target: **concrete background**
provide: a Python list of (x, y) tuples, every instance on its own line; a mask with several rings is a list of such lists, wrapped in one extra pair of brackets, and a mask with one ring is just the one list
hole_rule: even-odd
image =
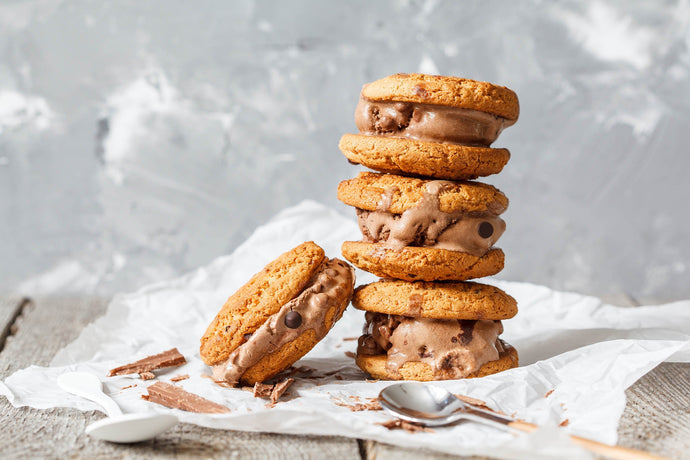
[(357, 173), (336, 148), (341, 133), (354, 132), (353, 112), (361, 84), (393, 73), (418, 71), (467, 77), (507, 85), (520, 95), (521, 119), (493, 144), (510, 148), (513, 157), (503, 173), (487, 180), (502, 189), (512, 201), (505, 218), (509, 228), (499, 243), (507, 253), (507, 265), (500, 278), (533, 282), (607, 297), (627, 292), (641, 301), (689, 298), (690, 222), (687, 211), (690, 128), (690, 5), (689, 1), (457, 2), (347, 2), (293, 1), (289, 2), (37, 0), (0, 2), (0, 291), (115, 293), (183, 273), (231, 250), (279, 210), (311, 197), (354, 217), (354, 212), (336, 200), (336, 183)]

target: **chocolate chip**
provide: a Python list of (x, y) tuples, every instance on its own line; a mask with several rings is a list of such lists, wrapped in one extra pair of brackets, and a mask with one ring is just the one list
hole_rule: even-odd
[(413, 88), (415, 95), (419, 96), (422, 98), (427, 98), (429, 94), (429, 93), (423, 86), (419, 85), (415, 85), (415, 87)]
[(284, 322), (287, 327), (292, 329), (296, 329), (301, 326), (302, 322), (302, 316), (298, 312), (294, 311), (289, 311), (285, 317)]
[(433, 353), (424, 345), (418, 348), (418, 354), (420, 358), (429, 358), (433, 357)]
[(479, 236), (483, 238), (488, 238), (493, 235), (494, 230), (492, 224), (488, 222), (484, 221), (479, 225), (478, 230)]

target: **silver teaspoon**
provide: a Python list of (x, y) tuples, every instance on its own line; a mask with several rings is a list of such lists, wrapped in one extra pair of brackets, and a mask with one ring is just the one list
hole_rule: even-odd
[[(462, 420), (469, 420), (491, 425), (506, 431), (530, 432), (538, 429), (537, 425), (519, 421), (512, 418), (460, 400), (456, 396), (444, 389), (435, 385), (408, 382), (390, 385), (381, 391), (378, 398), (381, 405), (386, 412), (400, 419), (429, 426), (438, 426), (447, 425)], [(624, 460), (663, 460), (664, 458), (637, 450), (603, 444), (592, 440), (575, 436), (570, 436), (572, 441), (590, 451), (609, 458)]]
[(173, 427), (178, 421), (174, 415), (168, 414), (158, 414), (153, 412), (124, 414), (114, 401), (103, 392), (101, 380), (95, 375), (85, 372), (69, 372), (59, 376), (57, 380), (58, 386), (65, 391), (97, 403), (105, 409), (108, 417), (91, 424), (85, 430), (87, 434), (98, 439), (118, 443), (129, 443), (138, 442), (150, 439)]

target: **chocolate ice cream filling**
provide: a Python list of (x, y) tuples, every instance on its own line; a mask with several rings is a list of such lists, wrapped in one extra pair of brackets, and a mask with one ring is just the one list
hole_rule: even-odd
[(503, 130), (516, 122), (492, 114), (475, 110), (421, 103), (388, 101), (374, 101), (361, 97), (355, 112), (355, 122), (361, 134), (406, 138), (423, 141), (487, 147), (491, 145)]
[(502, 322), (490, 320), (442, 320), (423, 318), (416, 318), (367, 312), (363, 336), (359, 338), (358, 355), (372, 355), (387, 354), (387, 369), (392, 372), (397, 372), (400, 367), (408, 362), (421, 362), (431, 366), (436, 380), (463, 378), (479, 370), (484, 364), (498, 359), (503, 346), (498, 337), (503, 331)]
[(399, 214), (388, 212), (391, 202), (391, 190), (384, 194), (376, 211), (357, 209), (358, 223), (363, 236), (363, 241), (371, 243), (382, 243), (388, 247), (399, 250), (406, 246), (421, 246), (465, 252), (481, 258), (498, 240), (505, 231), (506, 224), (500, 217), (489, 212), (477, 212), (473, 213), (459, 212), (446, 213), (439, 210), (439, 194), (449, 181), (432, 181), (427, 183), (425, 194), (418, 205)]
[(213, 380), (237, 385), (245, 371), (257, 363), (265, 356), (278, 350), (284, 345), (296, 339), (306, 331), (313, 329), (318, 340), (324, 337), (329, 329), (326, 323), (328, 312), (346, 300), (348, 291), (353, 290), (354, 280), (354, 271), (349, 265), (338, 259), (326, 259), (301, 293), (282, 307), (279, 311), (270, 317), (252, 334), (245, 336), (246, 341), (233, 351), (223, 363), (213, 366)]

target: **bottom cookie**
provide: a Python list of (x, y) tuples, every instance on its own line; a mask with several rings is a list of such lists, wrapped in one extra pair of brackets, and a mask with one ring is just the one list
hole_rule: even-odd
[[(364, 371), (371, 375), (373, 378), (385, 380), (405, 380), (428, 381), (436, 380), (432, 367), (427, 364), (419, 362), (408, 362), (404, 364), (395, 372), (388, 370), (386, 366), (388, 357), (384, 354), (374, 355), (360, 355), (356, 356), (356, 364)], [(518, 354), (515, 348), (503, 341), (504, 348), (497, 360), (486, 363), (477, 371), (464, 378), (474, 378), (494, 374), (509, 369), (514, 368), (518, 366)]]
[(466, 253), (449, 250), (423, 247), (404, 247), (399, 250), (389, 248), (379, 243), (345, 241), (342, 246), (342, 252), (344, 257), (357, 267), (383, 278), (391, 278), (409, 281), (461, 281), (494, 275), (502, 270), (504, 265), (504, 252), (499, 248), (492, 248), (483, 256), (479, 257)]

